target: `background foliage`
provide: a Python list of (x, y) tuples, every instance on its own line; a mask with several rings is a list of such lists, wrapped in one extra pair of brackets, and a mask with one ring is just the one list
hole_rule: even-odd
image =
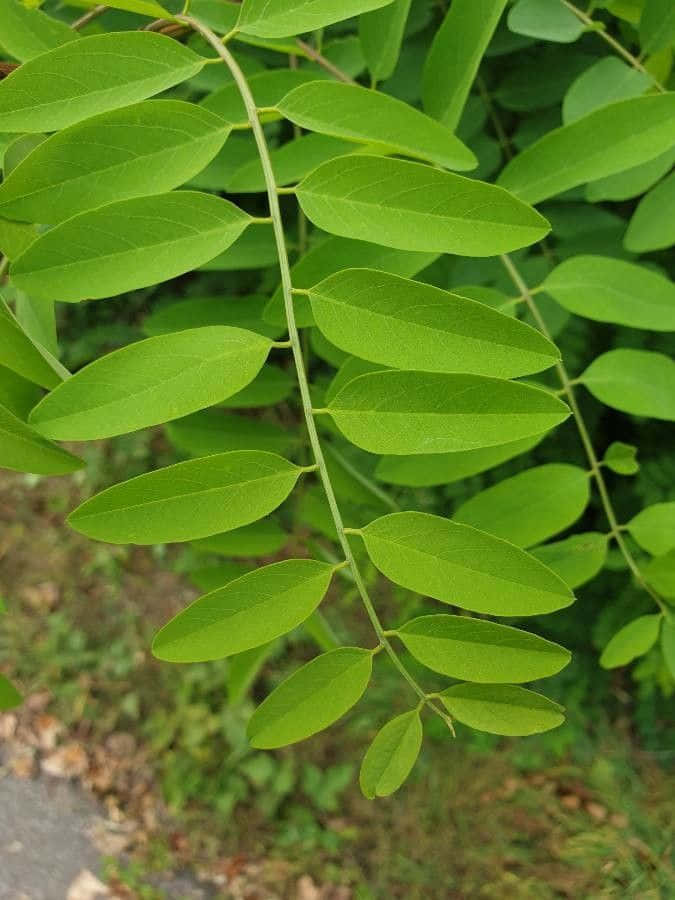
[[(40, 475), (70, 473), (87, 461), (87, 499), (69, 516), (72, 527), (98, 540), (158, 545), (158, 559), (188, 576), (206, 597), (158, 631), (152, 648), (159, 659), (199, 663), (168, 675), (189, 709), (195, 702), (205, 720), (189, 738), (190, 751), (159, 708), (148, 720), (171, 804), (207, 796), (221, 814), (255, 793), (269, 816), (298, 785), (326, 810), (356, 774), (349, 754), (321, 773), (249, 747), (244, 735), (252, 704), (283, 684), (249, 721), (249, 737), (261, 750), (302, 739), (340, 717), (367, 688), (372, 657), (376, 676), (350, 719), (362, 757), (361, 785), (366, 796), (391, 793), (406, 777), (419, 751), (419, 709), (429, 707), (423, 730), (433, 744), (446, 738), (449, 718), (496, 734), (527, 734), (567, 722), (522, 754), (572, 754), (618, 683), (604, 671), (629, 665), (634, 724), (644, 746), (662, 755), (672, 745), (675, 519), (669, 422), (674, 418), (672, 245), (675, 106), (670, 88), (675, 23), (668, 2), (596, 3), (584, 11), (562, 0), (504, 2), (318, 3), (306, 22), (299, 5), (194, 1), (187, 10), (128, 0), (95, 14), (47, 2), (39, 10), (1, 0), (3, 57), (17, 68), (0, 85), (0, 129), (5, 147), (0, 202), (0, 247), (5, 255), (0, 361), (3, 466)], [(261, 165), (240, 80), (253, 96), (276, 183), (269, 220), (269, 166)], [(556, 703), (502, 683), (528, 683), (559, 671), (569, 658), (557, 642), (572, 650), (572, 665), (543, 686)], [(283, 221), (293, 283), (280, 286), (274, 230)], [(238, 764), (224, 777), (209, 754), (225, 740)], [(404, 700), (399, 670), (420, 693), (417, 713)], [(222, 36), (244, 75), (221, 60), (213, 33)], [(8, 707), (20, 699), (9, 680), (0, 682), (0, 702)], [(12, 653), (18, 682), (41, 677)], [(296, 388), (300, 352), (310, 378), (307, 392)], [(100, 449), (76, 442), (112, 439), (102, 467)], [(498, 739), (477, 734), (471, 742), (487, 753)], [(332, 667), (318, 696), (317, 666)], [(142, 428), (139, 454), (125, 434)], [(194, 502), (195, 481), (212, 500)], [(300, 331), (286, 328), (289, 303)], [(130, 694), (124, 714), (140, 714)]]

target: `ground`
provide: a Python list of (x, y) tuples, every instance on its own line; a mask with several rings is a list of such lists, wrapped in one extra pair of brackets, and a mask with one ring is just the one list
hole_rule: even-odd
[[(252, 704), (228, 705), (223, 692), (223, 666), (172, 667), (155, 663), (148, 650), (153, 630), (197, 594), (180, 573), (185, 561), (181, 549), (112, 548), (81, 539), (62, 522), (85, 488), (78, 478), (49, 481), (5, 474), (0, 476), (0, 593), (9, 609), (0, 629), (0, 670), (12, 675), (28, 697), (24, 708), (0, 717), (4, 764), (0, 772), (0, 900), (91, 900), (104, 884), (109, 896), (124, 898), (224, 897), (263, 900), (340, 900), (466, 898), (668, 898), (674, 896), (672, 808), (675, 778), (663, 768), (673, 755), (648, 753), (635, 741), (627, 692), (624, 714), (607, 721), (601, 708), (556, 743), (471, 741), (464, 731), (454, 743), (427, 725), (427, 748), (409, 785), (394, 799), (373, 804), (360, 796), (356, 785), (357, 761), (384, 706), (400, 702), (387, 683), (337, 731), (278, 754), (251, 752), (242, 733)], [(300, 639), (290, 647), (290, 655), (302, 658), (312, 652)], [(275, 659), (269, 667), (274, 678), (288, 664)]]

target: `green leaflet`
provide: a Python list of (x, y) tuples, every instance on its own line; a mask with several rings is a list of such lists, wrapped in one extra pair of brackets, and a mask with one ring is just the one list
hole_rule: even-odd
[(371, 241), (404, 250), (429, 251), (476, 256), (491, 256), (532, 244), (543, 237), (549, 230), (548, 222), (534, 210), (498, 187), (417, 163), (374, 156), (347, 156), (324, 163), (301, 182), (296, 192), (303, 211), (315, 225), (334, 234)]
[(645, 508), (627, 523), (626, 528), (641, 547), (655, 556), (661, 556), (675, 548), (675, 502), (671, 502), (654, 504)]
[(150, 100), (125, 108), (108, 112), (74, 125), (44, 141), (17, 166), (0, 186), (0, 216), (24, 221), (54, 224), (81, 212), (115, 201), (165, 192), (184, 183), (206, 166), (221, 148), (231, 127), (216, 116), (193, 104), (169, 100)]
[(633, 198), (641, 195), (667, 174), (675, 162), (675, 147), (647, 162), (611, 176), (593, 182), (586, 186), (585, 194), (588, 201), (593, 203), (605, 200), (619, 201)]
[(372, 668), (372, 653), (368, 650), (352, 647), (341, 647), (319, 656), (296, 671), (272, 692), (253, 714), (248, 724), (248, 736), (252, 746), (262, 749), (272, 749), (300, 741), (328, 727), (344, 715), (363, 695), (370, 679)]
[[(263, 122), (279, 118), (279, 114), (271, 110), (287, 93), (302, 84), (313, 81), (323, 76), (319, 73), (296, 69), (271, 69), (251, 76), (248, 80), (250, 89), (258, 107), (265, 108)], [(248, 126), (247, 112), (236, 84), (231, 83), (207, 96), (199, 105), (238, 126)]]
[(355, 356), (350, 356), (340, 364), (340, 367), (325, 391), (325, 398), (326, 402), (330, 402), (348, 382), (361, 375), (380, 370), (384, 367), (369, 362), (361, 359)]
[(667, 47), (675, 41), (675, 8), (669, 0), (646, 0), (639, 22), (639, 28), (640, 42), (643, 54), (652, 54)]
[(675, 600), (675, 551), (671, 550), (662, 556), (652, 558), (647, 564), (642, 567), (642, 571), (645, 581), (656, 590), (659, 595), (670, 600)]
[(661, 630), (661, 648), (664, 660), (671, 675), (675, 678), (675, 624), (664, 619)]
[(571, 657), (563, 647), (525, 631), (479, 619), (442, 614), (423, 616), (409, 621), (395, 632), (413, 656), (426, 667), (446, 676), (479, 683), (503, 683), (532, 681), (555, 674), (567, 665)]
[(604, 649), (600, 658), (600, 665), (604, 668), (610, 669), (625, 665), (648, 652), (658, 639), (662, 615), (658, 614), (639, 616), (627, 624), (614, 635)]
[(642, 253), (672, 246), (675, 242), (675, 172), (659, 183), (642, 198), (630, 221), (624, 240), (625, 248), (633, 252)]
[(576, 78), (565, 95), (562, 108), (563, 124), (568, 125), (594, 111), (610, 104), (642, 95), (653, 85), (648, 75), (633, 68), (615, 56), (608, 56), (597, 61)]
[(0, 405), (22, 420), (26, 420), (31, 409), (40, 399), (41, 392), (38, 387), (6, 367), (0, 364)]
[(400, 100), (358, 85), (352, 85), (334, 81), (323, 80), (308, 83), (295, 88), (276, 105), (285, 118), (308, 130), (371, 145), (377, 151), (384, 153), (396, 153), (427, 161), (452, 169), (466, 170), (475, 168), (477, 164), (475, 156), (448, 128)]
[(295, 381), (287, 371), (271, 364), (267, 364), (260, 371), (254, 379), (245, 387), (229, 397), (220, 405), (232, 409), (249, 409), (259, 407), (274, 406), (286, 399), (291, 395), (295, 387)]
[(150, 17), (154, 19), (162, 19), (170, 17), (171, 13), (154, 0), (113, 0), (106, 5), (113, 8), (127, 11)]
[(522, 550), (492, 535), (441, 517), (419, 512), (401, 512), (384, 516), (367, 525), (361, 533), (370, 557), (378, 569), (391, 580), (411, 590), (475, 612), (500, 616), (523, 616), (548, 613), (569, 605), (575, 600), (571, 592), (557, 575)]
[(253, 0), (243, 0), (237, 28), (245, 34), (261, 37), (285, 37), (317, 30), (334, 23), (386, 5), (390, 0), (312, 0)]
[(223, 658), (260, 646), (291, 631), (305, 620), (318, 607), (326, 592), (335, 569), (333, 565), (309, 559), (289, 559), (253, 571), (198, 599), (161, 629), (153, 640), (153, 653), (157, 658), (172, 662), (197, 662)]
[[(652, 159), (670, 149), (675, 141), (675, 93), (639, 97), (615, 103), (597, 110), (577, 121), (550, 132), (527, 148), (506, 165), (498, 179), (497, 183), (528, 203), (537, 203), (578, 185), (616, 173)], [(636, 130), (635, 125), (639, 120), (641, 129)]]
[(510, 11), (507, 20), (509, 29), (516, 33), (543, 40), (561, 43), (571, 43), (575, 41), (584, 33), (585, 26), (576, 15), (558, 0), (518, 0)]
[[(348, 267), (361, 267), (386, 271), (406, 277), (414, 276), (438, 258), (436, 253), (402, 251), (363, 241), (340, 237), (330, 237), (310, 250), (291, 269), (293, 287), (300, 289), (310, 288), (328, 276)], [(285, 318), (282, 289), (278, 287), (264, 313), (265, 320), (285, 327)], [(304, 327), (314, 324), (309, 299), (299, 294), (293, 301), (298, 327)]]
[(0, 674), (0, 710), (5, 710), (16, 707), (21, 703), (23, 698), (12, 684), (4, 676)]
[(564, 421), (570, 413), (564, 403), (547, 392), (519, 383), (473, 375), (459, 375), (402, 371), (383, 371), (364, 375), (347, 384), (329, 403), (327, 409), (344, 435), (362, 449), (381, 454), (412, 454), (454, 452), (498, 445), (547, 431)]
[(393, 73), (399, 58), (406, 24), (412, 0), (395, 0), (386, 6), (372, 12), (361, 15), (359, 19), (359, 36), (361, 47), (373, 80), (378, 81), (389, 78)]
[(530, 550), (531, 554), (559, 576), (569, 587), (573, 589), (589, 581), (603, 569), (607, 555), (607, 536), (596, 532), (589, 532), (575, 535), (561, 541), (540, 546)]
[(472, 728), (494, 734), (509, 736), (525, 736), (540, 733), (559, 726), (564, 721), (563, 708), (542, 695), (518, 686), (501, 685), (457, 684), (440, 693), (441, 701), (455, 719)]
[(0, 219), (0, 251), (11, 261), (18, 257), (37, 237), (37, 229), (33, 226)]
[(84, 467), (84, 462), (44, 438), (6, 408), (0, 406), (0, 467), (6, 468), (21, 472), (26, 472), (43, 475), (58, 475), (70, 473)]
[(408, 777), (418, 757), (423, 737), (422, 724), (418, 710), (413, 710), (396, 717), (387, 723), (377, 734), (366, 752), (361, 767), (359, 779), (361, 790), (365, 797), (369, 799), (388, 796), (398, 790)]
[(231, 706), (238, 704), (244, 699), (257, 677), (262, 667), (278, 645), (277, 640), (268, 644), (234, 656), (229, 661), (226, 676), (226, 681), (228, 701)]
[(107, 489), (86, 501), (70, 514), (68, 522), (77, 531), (95, 539), (115, 543), (149, 544), (193, 540), (246, 525), (270, 513), (286, 499), (303, 470), (277, 455), (258, 451), (234, 451), (179, 463), (137, 477)]
[(125, 433), (178, 418), (221, 401), (239, 391), (252, 380), (262, 367), (271, 347), (269, 339), (252, 332), (225, 326), (208, 326), (155, 337), (133, 343), (92, 362), (48, 394), (31, 413), (30, 422), (45, 436), (66, 440), (91, 440)]
[(642, 266), (613, 258), (596, 256), (576, 256), (562, 262), (546, 278), (540, 287), (571, 312), (594, 320), (659, 331), (675, 331), (675, 285), (668, 279)]
[(663, 354), (651, 351), (624, 349), (618, 349), (607, 352), (596, 358), (578, 379), (593, 395), (596, 399), (608, 406), (633, 415), (675, 421), (675, 361)]
[(11, 268), (12, 283), (36, 298), (55, 298), (69, 302), (108, 297), (166, 280), (196, 268), (230, 246), (252, 221), (250, 216), (226, 200), (212, 195), (188, 191), (178, 191), (155, 196), (122, 200), (68, 219), (40, 236), (15, 260)]
[(274, 554), (282, 550), (288, 540), (289, 536), (278, 524), (273, 518), (267, 518), (228, 532), (207, 537), (193, 542), (194, 548), (201, 552), (221, 554), (225, 556), (246, 557), (269, 555)]
[(282, 328), (266, 323), (262, 317), (263, 311), (269, 299), (265, 295), (251, 294), (244, 296), (219, 296), (215, 295), (208, 297), (195, 297), (159, 307), (143, 320), (143, 329), (146, 335), (153, 336), (179, 331), (198, 326), (228, 325), (253, 331), (275, 340), (282, 332)]
[(276, 246), (271, 225), (267, 223), (250, 225), (235, 241), (232, 245), (200, 267), (204, 271), (232, 271), (240, 269), (259, 269), (276, 265), (277, 261)]
[[(269, 152), (276, 184), (282, 186), (297, 182), (318, 166), (330, 159), (353, 152), (357, 152), (358, 148), (352, 143), (321, 134), (305, 134)], [(263, 192), (266, 188), (262, 165), (257, 157), (246, 162), (227, 179), (227, 190), (232, 193)]]
[(425, 63), (423, 77), (423, 105), (429, 114), (442, 121), (452, 130), (456, 129), (483, 55), (506, 5), (506, 0), (453, 0), (451, 7), (435, 36)]
[(331, 276), (308, 291), (314, 319), (326, 338), (345, 351), (381, 365), (431, 372), (460, 372), (506, 378), (529, 374), (552, 366), (560, 356), (555, 346), (535, 330), (480, 303), (434, 287), (389, 274), (366, 269), (345, 269)]
[(284, 430), (275, 424), (247, 417), (224, 413), (219, 409), (206, 409), (169, 423), (166, 428), (170, 440), (176, 447), (192, 456), (202, 456), (234, 450), (261, 450), (278, 453), (283, 453), (298, 440), (297, 436)]
[(21, 62), (25, 62), (56, 47), (79, 38), (78, 33), (62, 22), (57, 20), (35, 8), (29, 8), (19, 0), (0, 0), (0, 19), (2, 23), (2, 32), (0, 36), (0, 44), (8, 54)]
[(0, 83), (0, 132), (45, 132), (54, 131), (102, 112), (123, 107), (161, 92), (195, 75), (207, 61), (171, 38), (153, 32), (141, 31), (93, 35), (58, 47), (23, 64)]
[(53, 388), (62, 381), (61, 367), (48, 351), (33, 342), (24, 331), (15, 317), (5, 305), (4, 301), (0, 300), (0, 363), (28, 380), (45, 388)]
[(582, 515), (589, 501), (589, 476), (584, 470), (576, 466), (553, 463), (532, 468), (504, 480), (472, 497), (457, 509), (453, 519), (510, 541), (518, 546), (527, 547), (545, 540), (571, 525)]
[(541, 435), (522, 439), (505, 444), (481, 449), (442, 454), (429, 454), (413, 456), (383, 456), (378, 463), (375, 472), (377, 479), (388, 483), (416, 487), (427, 487), (452, 483), (494, 467), (533, 448), (541, 441)]
[(632, 475), (637, 473), (640, 467), (637, 458), (637, 447), (621, 442), (613, 442), (607, 449), (602, 460), (603, 464), (612, 471), (618, 474), (625, 475)]

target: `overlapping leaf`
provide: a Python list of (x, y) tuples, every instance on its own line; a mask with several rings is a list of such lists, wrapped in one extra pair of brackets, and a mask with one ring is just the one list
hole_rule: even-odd
[(364, 528), (362, 534), (369, 556), (381, 572), (395, 582), (411, 590), (475, 612), (501, 616), (523, 616), (546, 613), (568, 606), (575, 598), (558, 576), (531, 556), (510, 543), (468, 526), (441, 517), (420, 512), (401, 512), (379, 518)]
[(557, 398), (547, 392), (523, 384), (473, 375), (455, 375), (401, 371), (383, 371), (364, 375), (347, 384), (329, 403), (327, 409), (344, 435), (358, 446), (373, 453), (396, 454), (444, 453), (501, 445), (505, 442), (543, 433), (561, 423), (569, 414), (568, 408)]
[(192, 540), (243, 526), (270, 513), (284, 501), (293, 488), (302, 470), (278, 455), (259, 451), (233, 451), (180, 463), (142, 475), (107, 489), (81, 504), (69, 517), (69, 524), (76, 530), (92, 538), (109, 542), (147, 544)]
[(269, 339), (249, 331), (225, 326), (209, 326), (162, 335), (131, 344), (95, 361), (55, 388), (32, 412), (30, 422), (45, 436), (66, 440), (91, 440), (125, 433), (180, 417), (221, 401), (237, 392), (251, 381), (262, 367), (271, 346)]
[(556, 347), (537, 331), (482, 304), (428, 285), (367, 269), (347, 269), (333, 275), (313, 287), (309, 293), (314, 319), (325, 336), (341, 349), (381, 365), (432, 372), (460, 372), (506, 378), (527, 374), (552, 366), (559, 357)]
[(501, 188), (417, 163), (374, 156), (347, 156), (325, 163), (305, 178), (297, 188), (297, 196), (306, 215), (318, 227), (337, 235), (369, 241), (404, 250), (431, 251), (476, 256), (491, 256), (531, 244), (542, 238), (549, 230), (548, 222), (534, 210)]

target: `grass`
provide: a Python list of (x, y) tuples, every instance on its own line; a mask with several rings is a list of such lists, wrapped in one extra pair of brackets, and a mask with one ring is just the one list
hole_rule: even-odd
[[(175, 571), (182, 563), (182, 550), (109, 547), (87, 541), (63, 526), (64, 513), (74, 505), (83, 488), (76, 479), (46, 480), (0, 474), (0, 590), (9, 610), (0, 633), (0, 664), (29, 692), (50, 691), (50, 712), (66, 725), (66, 733), (100, 750), (113, 772), (98, 792), (125, 815), (142, 818), (139, 797), (155, 811), (144, 827), (151, 837), (137, 846), (131, 863), (109, 862), (109, 876), (138, 885), (137, 896), (147, 896), (144, 875), (162, 847), (162, 865), (210, 867), (226, 860), (256, 860), (258, 881), (282, 897), (293, 897), (296, 879), (307, 872), (318, 882), (349, 886), (355, 898), (425, 898), (666, 898), (674, 896), (672, 809), (675, 778), (634, 740), (633, 703), (623, 686), (599, 681), (604, 691), (573, 694), (580, 675), (595, 684), (595, 659), (586, 660), (560, 688), (571, 706), (570, 724), (550, 736), (514, 742), (473, 735), (463, 728), (453, 743), (427, 718), (425, 750), (408, 786), (391, 800), (371, 803), (360, 796), (357, 785), (358, 761), (378, 725), (401, 708), (397, 684), (380, 669), (373, 689), (345, 723), (311, 741), (273, 754), (250, 750), (244, 732), (252, 701), (230, 707), (225, 694), (226, 662), (175, 668), (153, 660), (148, 650), (153, 631), (196, 593)], [(107, 474), (119, 462), (128, 477), (130, 458), (141, 470), (147, 446), (134, 444), (97, 450), (93, 469)], [(300, 634), (283, 660), (273, 656), (264, 672), (265, 681), (275, 680), (314, 651)], [(108, 752), (112, 735), (133, 737), (134, 760), (121, 761)]]

